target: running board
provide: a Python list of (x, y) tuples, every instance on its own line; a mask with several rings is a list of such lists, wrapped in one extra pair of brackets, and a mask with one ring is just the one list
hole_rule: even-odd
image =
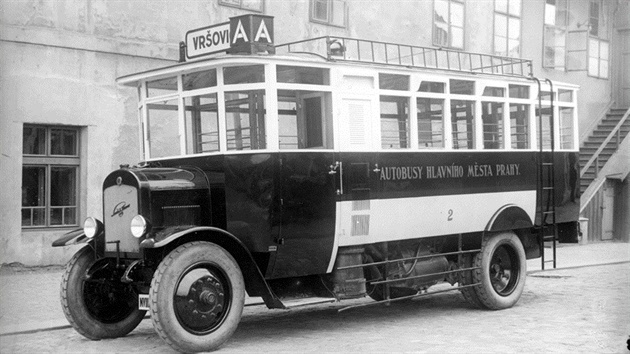
[(294, 308), (304, 306), (317, 304), (330, 303), (338, 301), (334, 298), (316, 297), (307, 297), (305, 298), (293, 298), (282, 301), (286, 309)]

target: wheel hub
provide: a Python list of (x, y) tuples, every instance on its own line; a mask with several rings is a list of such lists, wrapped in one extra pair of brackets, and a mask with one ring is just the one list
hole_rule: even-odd
[(219, 325), (225, 314), (226, 303), (226, 299), (224, 286), (217, 276), (207, 269), (194, 269), (186, 274), (179, 282), (175, 299), (175, 308), (178, 319), (187, 330), (193, 333), (203, 333), (211, 331)]

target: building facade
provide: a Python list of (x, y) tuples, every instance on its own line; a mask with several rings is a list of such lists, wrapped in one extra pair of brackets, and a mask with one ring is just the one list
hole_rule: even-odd
[(2, 1), (0, 8), (0, 263), (19, 262), (28, 265), (63, 264), (76, 249), (50, 248), (52, 241), (67, 231), (81, 226), (86, 215), (102, 215), (101, 185), (105, 175), (122, 164), (135, 164), (141, 160), (136, 90), (116, 85), (116, 77), (178, 63), (180, 43), (188, 30), (227, 21), (231, 17), (248, 13), (260, 13), (274, 17), (276, 44), (325, 35), (333, 35), (532, 59), (534, 76), (580, 85), (578, 103), (580, 137), (584, 140), (610, 107), (630, 107), (630, 0), (295, 0), (190, 0), (179, 2), (89, 0), (85, 1), (27, 0)]

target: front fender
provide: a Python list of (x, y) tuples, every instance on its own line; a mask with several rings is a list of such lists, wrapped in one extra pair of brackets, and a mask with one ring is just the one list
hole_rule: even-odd
[(61, 237), (56, 240), (52, 243), (52, 247), (60, 247), (85, 243), (90, 240), (85, 234), (82, 228), (79, 228), (68, 232)]

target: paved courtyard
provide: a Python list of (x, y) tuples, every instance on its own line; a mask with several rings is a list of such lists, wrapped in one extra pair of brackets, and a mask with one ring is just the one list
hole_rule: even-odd
[[(247, 306), (236, 334), (219, 351), (227, 353), (262, 352), (412, 352), (416, 353), (455, 352), (533, 352), (628, 353), (627, 344), (630, 334), (630, 262), (602, 262), (609, 264), (530, 273), (520, 302), (513, 308), (501, 311), (486, 311), (471, 308), (458, 292), (449, 293), (383, 306), (361, 307), (338, 313), (343, 306), (370, 302), (368, 298), (324, 305), (316, 305), (288, 310), (269, 310), (262, 306)], [(174, 352), (155, 334), (149, 319), (145, 319), (136, 330), (126, 337), (112, 340), (88, 341), (66, 325), (58, 303), (58, 285), (61, 269), (5, 271), (1, 274), (0, 303), (0, 353), (62, 352), (113, 353), (143, 352), (164, 353)], [(42, 323), (38, 330), (33, 321)], [(31, 323), (32, 330), (24, 323)], [(617, 244), (627, 248), (629, 244)]]

